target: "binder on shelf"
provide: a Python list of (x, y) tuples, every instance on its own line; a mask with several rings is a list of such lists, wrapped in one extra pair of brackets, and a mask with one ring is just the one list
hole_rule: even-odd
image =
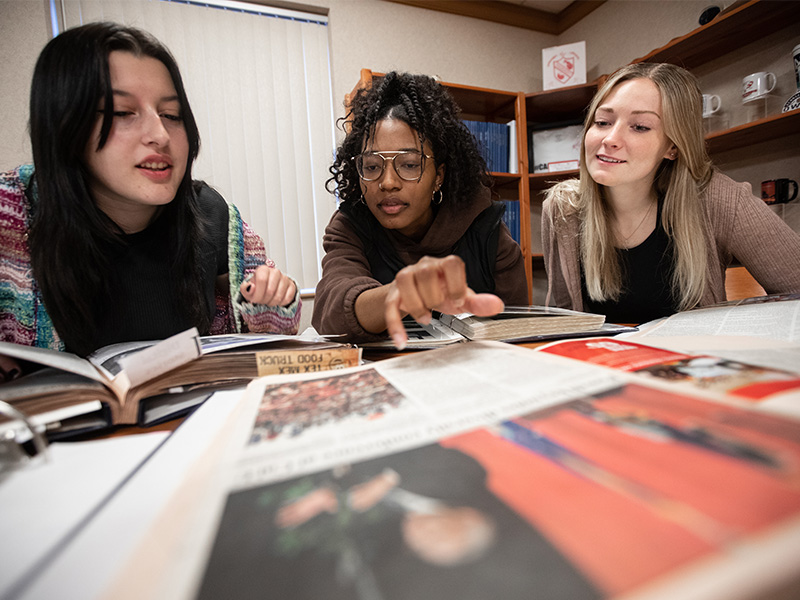
[[(464, 120), (465, 125), (475, 138), (480, 152), (485, 161), (490, 172), (509, 172), (509, 149), (510, 145), (509, 124)], [(516, 158), (513, 163), (516, 164)]]
[(514, 200), (501, 200), (505, 206), (505, 211), (502, 218), (503, 221), (506, 225), (513, 239), (519, 244), (520, 240), (519, 202)]

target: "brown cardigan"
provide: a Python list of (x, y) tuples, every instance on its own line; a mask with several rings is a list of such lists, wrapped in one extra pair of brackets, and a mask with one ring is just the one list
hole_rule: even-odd
[[(705, 212), (705, 223), (708, 258), (707, 286), (699, 306), (704, 306), (725, 301), (725, 271), (734, 258), (747, 268), (768, 294), (800, 292), (800, 237), (761, 200), (755, 197), (749, 184), (736, 182), (716, 171), (701, 199)], [(553, 223), (553, 210), (549, 199), (543, 204), (542, 233), (544, 257), (548, 280), (547, 305), (583, 310), (581, 286), (579, 231), (580, 222), (576, 213)]]
[[(323, 237), (323, 247), (326, 253), (322, 260), (323, 276), (316, 289), (312, 323), (318, 332), (324, 334), (345, 334), (350, 341), (368, 341), (382, 338), (364, 330), (358, 322), (355, 313), (355, 299), (365, 290), (380, 287), (381, 283), (373, 278), (361, 239), (344, 216), (338, 210), (331, 219)], [(469, 206), (458, 206), (446, 201), (441, 205), (429, 230), (420, 242), (415, 242), (393, 230), (386, 231), (401, 260), (407, 265), (415, 264), (424, 256), (443, 257), (451, 254), (455, 245), (476, 218), (491, 202), (489, 190), (485, 189)], [(523, 257), (519, 246), (511, 237), (505, 225), (501, 222), (495, 273), (495, 293), (508, 305), (528, 305), (528, 296)]]

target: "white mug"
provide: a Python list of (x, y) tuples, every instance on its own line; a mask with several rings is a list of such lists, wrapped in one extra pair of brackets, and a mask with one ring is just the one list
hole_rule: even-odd
[(721, 100), (719, 96), (714, 94), (702, 94), (702, 114), (703, 118), (707, 118), (719, 111), (721, 107)]
[(775, 74), (771, 72), (756, 72), (743, 78), (742, 93), (742, 102), (746, 103), (760, 98), (771, 92), (775, 87), (777, 82)]

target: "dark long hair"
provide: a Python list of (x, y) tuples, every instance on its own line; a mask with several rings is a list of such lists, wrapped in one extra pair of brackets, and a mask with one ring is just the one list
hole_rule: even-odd
[(57, 332), (70, 350), (83, 354), (92, 350), (92, 340), (96, 338), (95, 313), (109, 298), (110, 254), (123, 247), (121, 229), (93, 203), (89, 189), (89, 174), (84, 158), (101, 99), (105, 100), (98, 150), (106, 144), (111, 129), (114, 109), (108, 62), (110, 51), (124, 51), (157, 59), (167, 68), (179, 98), (181, 115), (190, 145), (185, 174), (174, 200), (164, 207), (162, 214), (169, 224), (171, 268), (177, 285), (178, 299), (201, 331), (206, 331), (211, 320), (199, 287), (201, 267), (197, 246), (202, 234), (202, 223), (192, 185), (191, 166), (198, 153), (200, 142), (197, 126), (188, 101), (177, 64), (167, 48), (145, 31), (112, 23), (92, 23), (68, 30), (50, 41), (39, 56), (33, 76), (30, 101), (30, 129), (38, 200), (34, 205), (29, 241), (33, 271), (47, 309)]
[(362, 194), (354, 160), (371, 137), (378, 122), (389, 117), (402, 120), (418, 134), (421, 144), (427, 141), (432, 147), (436, 168), (443, 163), (446, 167), (442, 190), (445, 202), (468, 204), (473, 201), (480, 188), (491, 186), (491, 180), (475, 139), (460, 119), (461, 111), (446, 88), (429, 76), (390, 72), (369, 88), (361, 88), (354, 96), (350, 110), (344, 120), (348, 133), (337, 150), (336, 157), (330, 169), (332, 176), (327, 182), (329, 191), (336, 191), (343, 205), (357, 212), (357, 208)]

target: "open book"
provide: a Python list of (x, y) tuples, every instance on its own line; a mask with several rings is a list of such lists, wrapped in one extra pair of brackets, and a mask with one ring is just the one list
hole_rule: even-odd
[[(605, 323), (605, 316), (559, 308), (532, 305), (528, 306), (508, 306), (499, 314), (489, 317), (480, 317), (467, 313), (452, 315), (436, 312), (428, 325), (417, 324), (410, 316), (403, 319), (408, 337), (407, 349), (430, 349), (454, 343), (475, 340), (488, 340), (510, 342), (529, 342), (598, 335), (614, 335), (625, 332), (632, 332), (636, 328)], [(394, 348), (392, 340), (362, 344), (366, 348)]]
[(255, 377), (272, 374), (311, 372), (360, 364), (360, 349), (319, 338), (309, 340), (294, 336), (270, 334), (237, 334), (200, 337), (193, 328), (159, 342), (129, 342), (101, 348), (84, 359), (73, 354), (0, 342), (0, 353), (46, 367), (0, 387), (0, 399), (10, 403), (38, 424), (47, 427), (49, 437), (59, 437), (111, 425), (136, 424), (146, 425), (187, 412), (205, 399), (215, 389), (245, 384)]
[(521, 341), (536, 336), (596, 331), (604, 324), (606, 316), (552, 307), (538, 306), (508, 306), (499, 314), (488, 317), (479, 317), (468, 313), (457, 315), (440, 314), (438, 319), (458, 333), (471, 340)]

